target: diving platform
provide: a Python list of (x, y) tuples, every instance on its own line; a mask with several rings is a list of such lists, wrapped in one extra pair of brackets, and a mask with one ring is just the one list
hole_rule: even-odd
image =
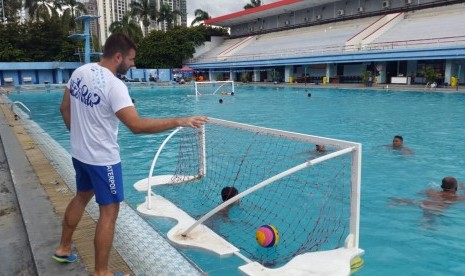
[(103, 53), (91, 51), (90, 42), (91, 38), (90, 31), (90, 24), (91, 20), (94, 20), (99, 18), (99, 16), (89, 15), (83, 15), (78, 17), (74, 20), (78, 21), (82, 21), (84, 24), (84, 33), (75, 33), (68, 36), (69, 38), (79, 40), (84, 40), (84, 51), (78, 51), (74, 54), (80, 56), (84, 55), (84, 62), (86, 63), (90, 63), (91, 57), (99, 57)]

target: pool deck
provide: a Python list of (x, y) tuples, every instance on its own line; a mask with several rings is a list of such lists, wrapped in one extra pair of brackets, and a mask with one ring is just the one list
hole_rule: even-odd
[[(92, 238), (85, 236), (73, 240), (79, 256), (79, 262), (65, 265), (59, 264), (51, 259), (60, 236), (62, 214), (65, 206), (57, 207), (50, 190), (59, 191), (58, 197), (72, 196), (74, 191), (73, 174), (69, 155), (65, 154), (58, 161), (45, 156), (51, 151), (45, 147), (55, 148), (53, 144), (45, 145), (24, 131), (22, 120), (15, 120), (5, 99), (0, 94), (0, 230), (1, 236), (0, 243), (1, 275), (90, 275), (93, 268)], [(110, 268), (133, 275), (200, 275), (205, 274), (169, 244), (127, 205), (123, 202), (118, 220), (111, 260), (119, 264)], [(261, 83), (260, 85), (283, 87), (295, 87), (308, 88), (310, 93), (312, 88), (346, 88), (374, 90), (412, 91), (465, 93), (465, 87), (461, 85), (457, 91), (454, 87), (427, 89), (422, 85), (390, 85), (387, 89), (384, 84), (372, 87), (363, 87), (359, 84), (350, 85), (340, 84), (317, 85), (313, 84), (283, 84)], [(98, 206), (93, 202), (86, 211), (93, 224), (98, 217)], [(68, 177), (59, 174), (53, 169), (57, 166), (64, 167)], [(82, 240), (90, 241), (90, 245), (82, 245)]]
[[(2, 260), (0, 275), (87, 275), (92, 274), (94, 263), (93, 238), (95, 223), (99, 215), (98, 206), (94, 201), (90, 202), (73, 238), (74, 249), (79, 257), (78, 262), (71, 264), (59, 264), (51, 258), (59, 241), (61, 232), (61, 220), (67, 204), (75, 192), (74, 175), (69, 154), (60, 147), (56, 142), (45, 136), (41, 130), (29, 125), (21, 120), (16, 120), (5, 98), (0, 96), (0, 232), (3, 236), (0, 240), (0, 256)], [(120, 208), (120, 212), (116, 227), (114, 243), (110, 258), (110, 270), (133, 275), (200, 275), (205, 274), (173, 247), (129, 206), (123, 202)]]

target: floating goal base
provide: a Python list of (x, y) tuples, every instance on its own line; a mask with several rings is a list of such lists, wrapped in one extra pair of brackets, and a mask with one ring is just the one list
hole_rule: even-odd
[[(152, 176), (150, 179), (150, 186), (165, 185), (174, 184), (178, 184), (188, 182), (196, 179), (199, 176), (192, 176), (186, 175), (188, 176), (170, 175), (160, 175), (156, 176)], [(149, 178), (145, 178), (145, 179), (140, 180), (135, 183), (134, 186), (135, 189), (140, 192), (148, 191), (148, 182)]]
[(147, 197), (145, 202), (138, 206), (137, 211), (148, 216), (172, 218), (178, 221), (178, 224), (169, 231), (167, 235), (170, 240), (175, 243), (183, 246), (200, 248), (214, 252), (221, 256), (227, 256), (240, 251), (238, 249), (204, 225), (200, 225), (192, 230), (187, 236), (182, 236), (183, 232), (196, 221), (186, 213), (164, 198), (158, 195), (151, 196), (151, 209), (148, 208)]
[(276, 269), (270, 269), (263, 266), (257, 262), (250, 263), (239, 267), (240, 270), (246, 274), (251, 275), (292, 275), (296, 276), (301, 275), (347, 276), (351, 274), (351, 260), (365, 252), (361, 249), (357, 248), (339, 248), (333, 250), (307, 253), (297, 256), (290, 261), (285, 265)]

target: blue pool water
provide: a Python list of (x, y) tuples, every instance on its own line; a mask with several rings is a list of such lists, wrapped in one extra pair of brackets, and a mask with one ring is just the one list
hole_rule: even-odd
[[(460, 181), (465, 181), (465, 122), (462, 117), (465, 106), (465, 95), (449, 93), (378, 91), (360, 90), (311, 89), (312, 97), (308, 98), (305, 89), (252, 87), (238, 86), (236, 96), (186, 97), (193, 92), (188, 88), (182, 89), (132, 90), (131, 94), (141, 115), (161, 117), (201, 114), (228, 120), (363, 143), (360, 247), (367, 251), (364, 257), (365, 265), (356, 275), (461, 275), (465, 269), (465, 223), (464, 202), (457, 203), (432, 219), (426, 219), (420, 207), (392, 205), (389, 197), (409, 198), (419, 200), (424, 196), (418, 192), (429, 188), (438, 189), (441, 178), (450, 175), (454, 176)], [(134, 136), (122, 125), (119, 139), (121, 143), (126, 196), (129, 204), (135, 206), (143, 201), (143, 194), (136, 193), (132, 187), (133, 183), (147, 176), (152, 159), (160, 142), (165, 138), (167, 134)], [(11, 100), (20, 100), (32, 110), (34, 120), (64, 147), (69, 149), (69, 137), (62, 121), (58, 110), (62, 92), (45, 93), (24, 93), (10, 95)], [(203, 269), (213, 275), (240, 275), (235, 267), (243, 262), (236, 258), (219, 259), (210, 254), (192, 250), (182, 251)], [(393, 135), (403, 135), (406, 145), (414, 151), (414, 155), (402, 155), (383, 146), (390, 143)], [(164, 233), (172, 223), (158, 220), (149, 220)], [(224, 100), (223, 104), (217, 103), (220, 98)]]

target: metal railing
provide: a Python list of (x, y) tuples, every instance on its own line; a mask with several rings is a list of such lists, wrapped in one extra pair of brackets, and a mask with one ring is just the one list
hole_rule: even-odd
[(294, 49), (287, 50), (283, 49), (262, 53), (247, 54), (217, 57), (193, 58), (186, 63), (220, 62), (251, 60), (259, 60), (267, 58), (286, 58), (310, 56), (329, 54), (340, 54), (357, 52), (401, 49), (418, 48), (465, 45), (465, 36), (454, 36), (452, 37), (443, 37), (423, 39), (396, 41), (382, 42), (365, 44), (347, 45), (329, 45), (322, 47)]
[(26, 111), (28, 112), (29, 118), (32, 118), (32, 113), (30, 109), (23, 103), (20, 101), (14, 101), (11, 105), (11, 110), (15, 115), (16, 117), (16, 112), (14, 112), (14, 107), (19, 105), (20, 106)]

